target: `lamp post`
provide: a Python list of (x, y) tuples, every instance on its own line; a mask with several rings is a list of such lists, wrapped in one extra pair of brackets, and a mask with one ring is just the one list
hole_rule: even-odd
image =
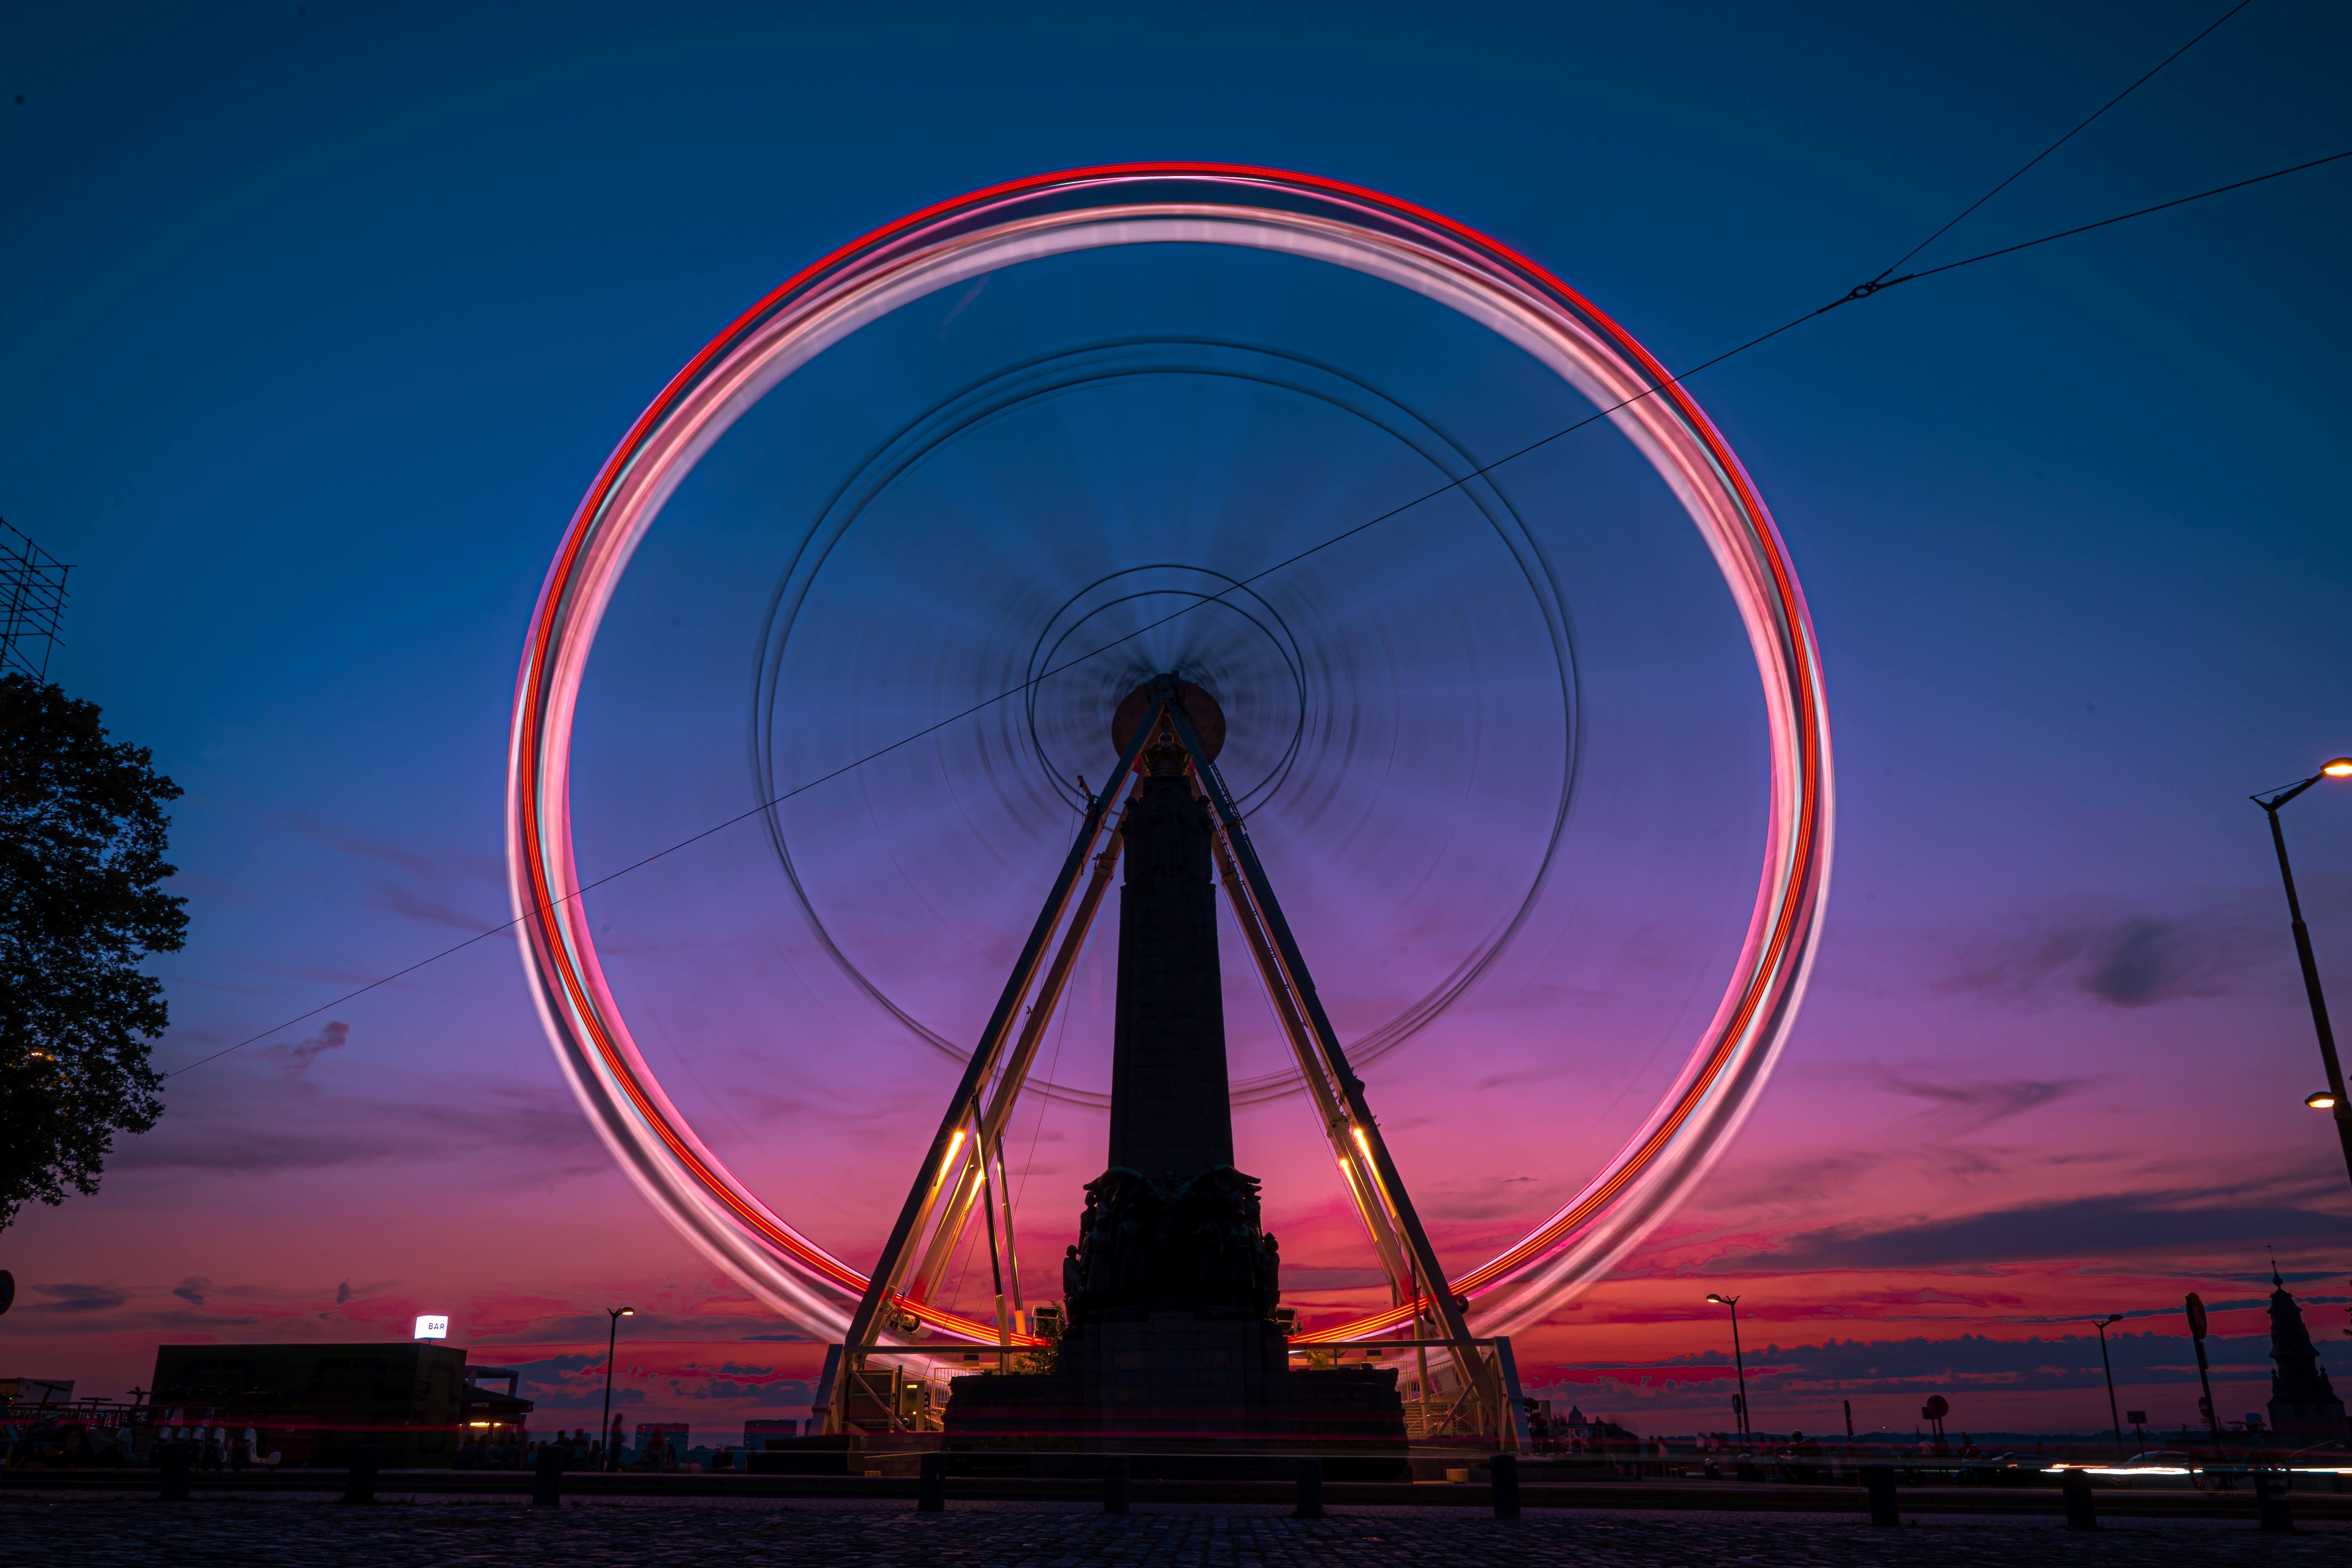
[(604, 1399), (603, 1435), (606, 1445), (605, 1468), (609, 1470), (619, 1469), (617, 1447), (613, 1443), (611, 1428), (611, 1404), (614, 1366), (616, 1352), (617, 1323), (621, 1317), (634, 1315), (634, 1307), (607, 1308), (609, 1321), (607, 1369)]
[(1744, 1443), (1752, 1439), (1752, 1429), (1749, 1415), (1748, 1393), (1744, 1376), (1744, 1358), (1741, 1351), (1738, 1327), (1737, 1309), (1740, 1297), (1711, 1293), (1706, 1298), (1709, 1303), (1724, 1305), (1729, 1309), (1739, 1394), (1738, 1406), (1740, 1435)]
[(2200, 1405), (2208, 1422), (2215, 1464), (2221, 1464), (2222, 1437), (2210, 1388), (2209, 1361), (2204, 1342), (2210, 1331), (2208, 1312), (2198, 1292), (2189, 1292), (2185, 1299), (2185, 1311), (2193, 1343), (2202, 1391)]
[(2098, 1331), (2103, 1364), (2109, 1398), (2114, 1432), (2119, 1456), (2123, 1448), (2120, 1429), (2120, 1415), (2116, 1395), (2111, 1365), (2105, 1333), (2105, 1328), (2122, 1321), (2122, 1313), (2111, 1313), (2105, 1318), (2090, 1320)]
[(2301, 911), (2279, 816), (2280, 808), (2324, 778), (2352, 779), (2352, 757), (2337, 757), (2324, 763), (2318, 773), (2273, 794), (2250, 796), (2266, 814), (2288, 903), (2293, 934), (2327, 1079), (2326, 1091), (2307, 1098), (2306, 1103), (2332, 1113), (2346, 1158), (2347, 1173), (2352, 1175), (2352, 1096), (2348, 1098), (2306, 924)]

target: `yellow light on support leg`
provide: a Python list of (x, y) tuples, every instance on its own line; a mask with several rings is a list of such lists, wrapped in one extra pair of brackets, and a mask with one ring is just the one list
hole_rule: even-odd
[(1352, 1195), (1360, 1195), (1360, 1181), (1359, 1174), (1352, 1162), (1343, 1159), (1337, 1162), (1339, 1169)]
[(1361, 1155), (1362, 1172), (1366, 1190), (1376, 1196), (1383, 1208), (1393, 1210), (1381, 1184), (1377, 1163), (1374, 1158), (1365, 1133), (1361, 1126), (1350, 1126), (1350, 1133)]

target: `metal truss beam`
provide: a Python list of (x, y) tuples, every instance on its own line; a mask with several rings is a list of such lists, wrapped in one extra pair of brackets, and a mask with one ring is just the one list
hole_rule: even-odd
[[(1003, 1056), (1023, 1003), (1036, 981), (1048, 942), (1066, 914), (1079, 878), (1102, 835), (1116, 795), (1132, 773), (1137, 757), (1170, 702), (1165, 695), (1154, 703), (1124, 751), (1111, 784), (1094, 799), (996, 1006), (922, 1161), (845, 1335), (843, 1374), (862, 1368), (864, 1352), (875, 1344), (913, 1257), (912, 1247), (921, 1221), (935, 1205), (957, 1166), (962, 1139), (985, 1129), (980, 1093), (1004, 1064)], [(829, 1422), (835, 1431), (844, 1428), (849, 1376), (835, 1378)], [(982, 1160), (987, 1140), (979, 1139)]]
[(1300, 1073), (1315, 1115), (1345, 1181), (1350, 1197), (1390, 1282), (1393, 1305), (1417, 1297), (1414, 1272), (1390, 1210), (1372, 1193), (1362, 1152), (1350, 1139), (1349, 1110), (1325, 1066), (1297, 996), (1265, 930), (1263, 918), (1221, 832), (1212, 841), (1222, 883)]
[[(952, 1194), (945, 1200), (944, 1212), (907, 1294), (913, 1300), (932, 1300), (973, 1207), (987, 1184), (982, 1178), (988, 1150), (1001, 1169), (1003, 1139), (1043, 1040), (1096, 919), (1118, 860), (1121, 844), (1114, 826), (1102, 851), (1094, 857), (1094, 871), (1064, 931), (1059, 947), (1024, 1020), (1022, 1033), (996, 1081), (970, 1143)], [(999, 1196), (1009, 1257), (1013, 1218), (1009, 1191)], [(1106, 795), (1118, 786), (1106, 785)]]

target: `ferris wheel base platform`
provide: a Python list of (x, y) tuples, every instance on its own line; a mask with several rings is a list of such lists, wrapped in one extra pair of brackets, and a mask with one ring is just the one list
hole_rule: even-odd
[(1284, 1455), (1321, 1454), (1333, 1479), (1407, 1479), (1407, 1428), (1394, 1370), (1363, 1366), (1294, 1369), (1281, 1331), (1268, 1321), (1170, 1310), (1087, 1321), (1064, 1337), (1055, 1371), (1040, 1373), (986, 1373), (954, 1379), (942, 1424), (943, 1447), (958, 1452), (1014, 1447), (1044, 1459), (1058, 1449), (1076, 1460), (1093, 1455), (1151, 1456), (1171, 1462), (1170, 1475), (1273, 1476)]

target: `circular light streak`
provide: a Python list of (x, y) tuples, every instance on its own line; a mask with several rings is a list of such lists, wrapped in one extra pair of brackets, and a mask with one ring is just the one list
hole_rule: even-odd
[[(696, 355), (636, 420), (600, 472), (568, 526), (530, 622), (513, 712), (509, 786), (509, 874), (526, 971), (558, 1061), (595, 1128), (646, 1198), (701, 1252), (769, 1305), (821, 1339), (839, 1339), (867, 1277), (807, 1238), (737, 1180), (687, 1124), (644, 1061), (605, 983), (581, 899), (570, 826), (570, 742), (581, 683), (599, 623), (635, 545), (688, 471), (747, 407), (824, 349), (895, 309), (977, 275), (1038, 258), (1130, 244), (1201, 243), (1276, 250), (1358, 270), (1440, 302), (1516, 344), (1594, 402), (1665, 481), (1702, 534), (1738, 605), (1759, 673), (1768, 718), (1770, 779), (1763, 870), (1748, 931), (1726, 994), (1667, 1095), (1608, 1165), (1548, 1221), (1454, 1283), (1465, 1295), (1495, 1297), (1479, 1327), (1503, 1332), (1536, 1321), (1609, 1268), (1689, 1192), (1752, 1107), (1791, 1027), (1817, 944), (1828, 883), (1832, 812), (1832, 759), (1817, 647), (1801, 589), (1769, 512), (1728, 446), (1688, 394), (1622, 328), (1538, 265), (1449, 218), (1379, 193), (1317, 176), (1235, 165), (1139, 163), (1064, 172), (997, 185), (912, 213), (834, 252), (779, 286)], [(1322, 1343), (1380, 1333), (1406, 1323), (1412, 1309), (1402, 1306), (1300, 1338)], [(950, 1334), (992, 1341), (993, 1327), (925, 1305), (908, 1308)]]

